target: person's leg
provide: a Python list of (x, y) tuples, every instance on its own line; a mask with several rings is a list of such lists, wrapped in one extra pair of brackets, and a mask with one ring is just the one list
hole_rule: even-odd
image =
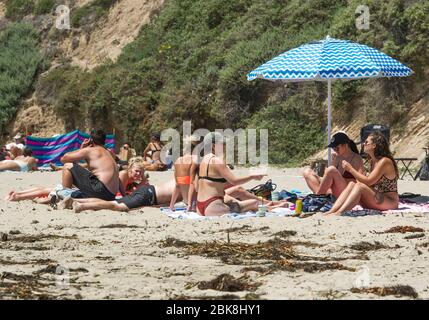
[(106, 209), (104, 210), (123, 211), (127, 211), (129, 210), (125, 204), (119, 204), (115, 201), (108, 201), (97, 199), (95, 200), (97, 201), (89, 202), (82, 202), (74, 201), (73, 204), (73, 208), (76, 213), (78, 213), (85, 210), (95, 210), (93, 211), (101, 210)]
[(72, 188), (73, 184), (73, 176), (71, 172), (71, 168), (73, 167), (73, 163), (68, 163), (64, 164), (62, 172), (62, 184), (64, 188)]
[(317, 193), (315, 192), (319, 189), (320, 183), (320, 178), (316, 173), (316, 172), (309, 167), (305, 167), (302, 174), (307, 184), (307, 185), (313, 193)]
[(332, 213), (335, 212), (340, 209), (349, 196), (356, 184), (355, 182), (350, 182), (340, 195), (335, 202), (333, 206), (329, 211), (325, 213), (327, 215)]
[(343, 178), (338, 169), (333, 166), (331, 166), (325, 170), (325, 173), (315, 194), (326, 194), (330, 190), (335, 197), (338, 197), (341, 193), (347, 186), (347, 181)]
[(220, 216), (225, 214), (230, 213), (230, 207), (225, 204), (222, 200), (217, 200), (212, 202), (211, 202), (205, 210), (204, 215), (207, 216)]
[(40, 187), (36, 187), (27, 190), (16, 192), (14, 192), (10, 195), (8, 200), (11, 201), (31, 200), (40, 197), (44, 197), (48, 195), (52, 190), (52, 188)]

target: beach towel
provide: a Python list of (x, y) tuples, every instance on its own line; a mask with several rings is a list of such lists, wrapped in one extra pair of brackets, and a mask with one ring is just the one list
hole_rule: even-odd
[[(186, 211), (186, 207), (180, 205), (173, 211), (168, 207), (161, 207), (160, 209), (162, 213), (174, 219), (204, 220), (216, 219), (221, 217), (210, 217), (202, 216), (195, 212), (190, 212)], [(295, 213), (295, 211), (288, 208), (277, 208), (270, 212), (267, 212), (264, 218), (275, 217), (282, 217), (293, 216)], [(231, 213), (220, 216), (224, 218), (229, 218), (235, 220), (239, 220), (249, 218), (262, 218), (257, 216), (255, 212), (250, 211), (245, 213)]]
[[(49, 166), (50, 162), (56, 165), (62, 165), (60, 158), (67, 153), (79, 149), (83, 141), (89, 138), (89, 134), (83, 133), (78, 130), (66, 134), (48, 138), (41, 138), (30, 136), (26, 136), (26, 146), (30, 148), (33, 152), (33, 156), (38, 160), (38, 167), (44, 167)], [(105, 147), (110, 150), (114, 150), (115, 146), (115, 139), (114, 135), (106, 135), (106, 142)]]

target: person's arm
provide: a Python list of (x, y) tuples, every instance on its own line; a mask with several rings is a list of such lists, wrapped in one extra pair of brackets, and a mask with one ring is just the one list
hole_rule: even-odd
[(120, 193), (124, 196), (126, 195), (126, 190), (128, 182), (128, 171), (126, 170), (124, 170), (119, 172), (119, 181), (120, 179), (119, 189)]
[(359, 173), (360, 173), (366, 176), (366, 170), (364, 164), (364, 163), (361, 157), (359, 157), (357, 161), (357, 165), (355, 167)]
[(355, 169), (353, 167), (351, 164), (344, 160), (342, 163), (344, 170), (345, 170), (351, 173), (356, 179), (358, 181), (370, 186), (376, 183), (382, 176), (385, 172), (386, 171), (385, 169), (388, 164), (389, 159), (385, 158), (380, 161), (379, 161), (375, 167), (370, 173), (368, 176), (365, 175), (361, 173)]
[(81, 160), (85, 160), (87, 157), (89, 150), (88, 148), (84, 148), (78, 150), (66, 153), (60, 160), (63, 164), (68, 163), (77, 162)]
[(30, 158), (29, 165), (30, 170), (37, 171), (38, 171), (38, 165), (37, 167), (38, 160), (36, 158), (32, 158), (31, 160)]
[(252, 180), (261, 180), (267, 174), (257, 175), (250, 175), (243, 177), (236, 177), (232, 172), (232, 171), (226, 164), (222, 163), (217, 164), (216, 161), (213, 163), (216, 163), (215, 167), (216, 167), (219, 174), (220, 175), (227, 180), (230, 184), (235, 185), (239, 185), (243, 184)]
[(148, 155), (148, 152), (152, 149), (150, 148), (151, 144), (150, 142), (144, 150), (143, 153), (143, 158), (146, 159), (146, 157), (150, 157)]
[(188, 194), (188, 211), (192, 209), (192, 204), (194, 197), (195, 199), (196, 191), (195, 184), (195, 180), (199, 167), (198, 163), (197, 165), (197, 160), (193, 155), (192, 160), (192, 164), (190, 170), (190, 184)]
[(179, 187), (176, 182), (175, 187), (171, 198), (170, 205), (170, 209), (173, 211), (175, 211), (175, 204), (177, 200), (180, 193), (180, 191)]

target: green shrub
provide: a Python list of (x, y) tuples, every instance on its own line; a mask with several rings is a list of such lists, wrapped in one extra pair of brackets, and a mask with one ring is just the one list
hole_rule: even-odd
[(57, 1), (53, 0), (37, 0), (37, 1), (34, 8), (34, 14), (39, 15), (45, 14), (49, 14), (52, 10)]
[(5, 126), (15, 114), (19, 100), (30, 88), (38, 68), (42, 61), (42, 57), (38, 48), (38, 36), (36, 32), (30, 25), (22, 24), (12, 24), (7, 29), (0, 33), (0, 132), (3, 132)]
[(29, 14), (33, 12), (34, 4), (34, 0), (6, 0), (5, 4), (6, 6), (6, 12), (5, 14), (7, 18), (9, 18), (13, 20), (18, 20)]
[(109, 10), (118, 0), (95, 0), (71, 12), (71, 23), (73, 27), (80, 27), (84, 25), (91, 24), (95, 22), (107, 14)]

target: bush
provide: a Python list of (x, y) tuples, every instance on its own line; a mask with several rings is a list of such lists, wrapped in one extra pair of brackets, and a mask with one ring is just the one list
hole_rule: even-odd
[(34, 4), (34, 0), (7, 0), (5, 4), (6, 6), (6, 14), (5, 12), (6, 17), (11, 19), (14, 20), (18, 20), (29, 14), (33, 12)]
[(2, 132), (7, 124), (14, 115), (16, 111), (19, 100), (30, 88), (36, 73), (43, 60), (38, 48), (38, 36), (36, 32), (30, 25), (22, 24), (13, 24), (0, 33), (0, 132)]
[(119, 0), (95, 0), (71, 12), (71, 23), (73, 27), (80, 27), (84, 25), (91, 24), (95, 22), (108, 13), (110, 8)]
[(45, 14), (49, 14), (52, 10), (57, 1), (54, 0), (37, 0), (37, 2), (35, 5), (34, 10), (34, 14), (40, 15)]

